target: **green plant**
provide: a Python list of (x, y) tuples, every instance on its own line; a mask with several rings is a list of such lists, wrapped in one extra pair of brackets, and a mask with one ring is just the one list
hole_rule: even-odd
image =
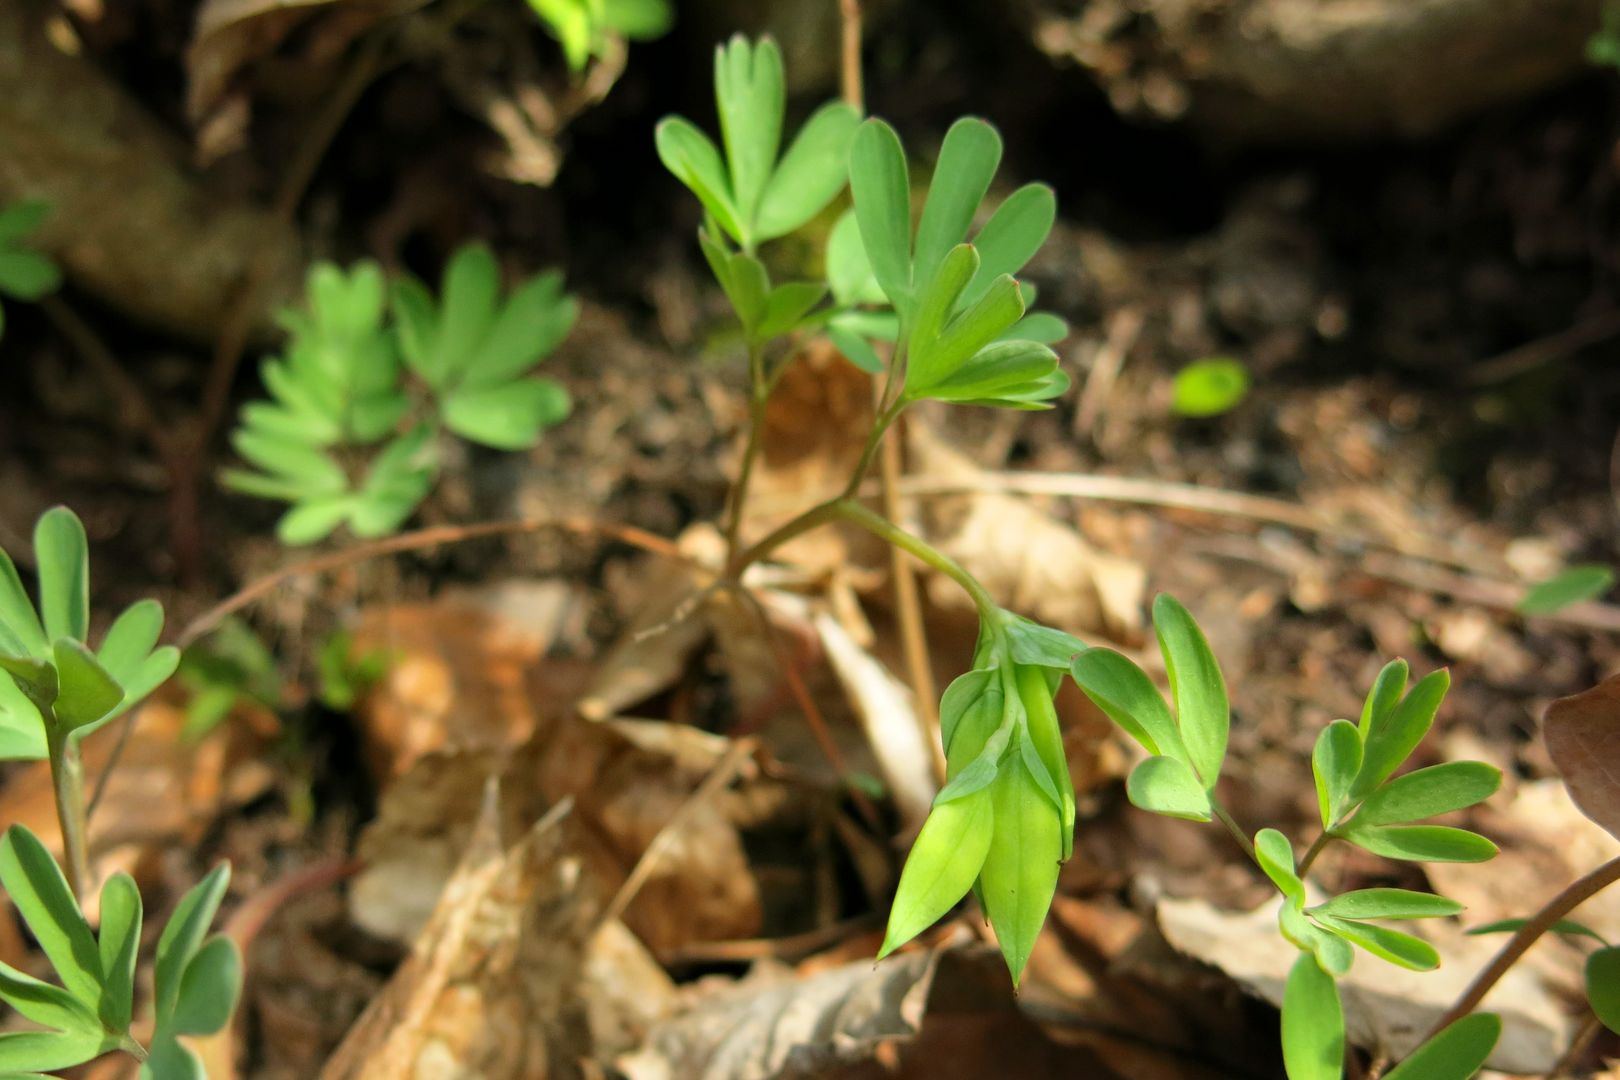
[(1589, 63), (1620, 69), (1620, 3), (1615, 0), (1607, 0), (1603, 7), (1601, 25), (1588, 41), (1586, 48), (1586, 57)]
[[(35, 301), (55, 291), (61, 284), (61, 271), (50, 258), (28, 246), (27, 238), (39, 228), (50, 213), (50, 204), (42, 200), (25, 200), (12, 203), (0, 209), (0, 295), (24, 301)], [(0, 306), (0, 335), (4, 329), (4, 309)]]
[(1528, 589), (1516, 606), (1518, 613), (1526, 615), (1546, 615), (1555, 614), (1574, 604), (1600, 597), (1614, 584), (1615, 574), (1612, 568), (1599, 564), (1585, 564), (1572, 567), (1559, 574)]
[(58, 974), (61, 985), (48, 984), (0, 963), (0, 998), (46, 1031), (0, 1033), (0, 1068), (7, 1077), (35, 1076), (44, 1071), (75, 1066), (110, 1052), (126, 1052), (141, 1062), (141, 1080), (203, 1080), (201, 1060), (178, 1041), (178, 1036), (214, 1034), (228, 1024), (241, 991), (241, 955), (235, 943), (224, 936), (206, 936), (229, 881), (229, 866), (221, 864), (183, 897), (159, 939), (155, 953), (153, 999), (155, 1025), (149, 1046), (143, 1046), (131, 1033), (135, 996), (135, 978), (143, 918), (141, 897), (133, 879), (123, 872), (108, 879), (100, 891), (100, 933), (93, 933), (60, 870), (38, 838), (23, 826), (13, 825), (0, 842), (0, 881)]
[(88, 548), (82, 523), (71, 511), (58, 507), (40, 517), (33, 545), (39, 580), (39, 605), (30, 600), (10, 557), (0, 554), (0, 758), (49, 759), (64, 846), (66, 875), (36, 836), (20, 824), (9, 828), (0, 842), (0, 887), (4, 888), (57, 973), (61, 985), (46, 983), (0, 963), (0, 998), (44, 1030), (0, 1033), (0, 1075), (22, 1078), (86, 1062), (109, 1052), (123, 1051), (142, 1061), (142, 1080), (185, 1080), (203, 1077), (201, 1064), (176, 1036), (217, 1032), (228, 1022), (240, 990), (241, 960), (235, 945), (225, 938), (204, 939), (228, 883), (228, 867), (220, 866), (184, 897), (157, 944), (154, 981), (154, 1034), (146, 1047), (131, 1034), (143, 910), (138, 889), (128, 874), (114, 875), (100, 889), (100, 935), (93, 933), (79, 906), (91, 885), (86, 846), (86, 807), (78, 748), (80, 738), (138, 704), (174, 672), (180, 655), (172, 646), (158, 646), (164, 614), (155, 601), (139, 601), (116, 618), (94, 653), (88, 646), (90, 621)]
[(1223, 414), (1238, 405), (1247, 395), (1250, 384), (1249, 371), (1240, 361), (1229, 358), (1207, 358), (1190, 364), (1178, 372), (1173, 382), (1172, 408), (1175, 413), (1186, 417), (1205, 418)]
[(560, 275), (548, 272), (523, 282), (503, 301), (496, 262), (487, 248), (475, 245), (461, 248), (448, 263), (439, 297), (409, 277), (389, 284), (376, 264), (362, 261), (347, 272), (328, 263), (310, 271), (305, 308), (282, 316), (290, 337), (283, 355), (267, 360), (260, 371), (271, 399), (246, 404), (231, 442), (255, 470), (227, 469), (221, 477), (228, 488), (293, 504), (277, 526), (284, 544), (314, 543), (345, 523), (360, 538), (394, 533), (426, 497), (439, 473), (438, 443), (444, 431), (499, 450), (527, 449), (570, 411), (568, 395), (557, 381), (528, 374), (567, 335), (577, 315), (577, 304), (563, 293)]
[(530, 6), (560, 44), (571, 70), (577, 73), (583, 70), (590, 60), (604, 55), (615, 39), (649, 40), (666, 34), (673, 22), (674, 12), (668, 0), (528, 0)]
[[(1469, 830), (1418, 822), (1477, 804), (1494, 794), (1502, 782), (1499, 770), (1479, 762), (1452, 762), (1395, 775), (1427, 734), (1449, 686), (1449, 675), (1439, 670), (1408, 686), (1408, 666), (1398, 659), (1382, 669), (1365, 701), (1359, 722), (1336, 720), (1322, 730), (1311, 758), (1322, 830), (1297, 862), (1293, 843), (1277, 829), (1263, 828), (1251, 840), (1220, 803), (1216, 791), (1228, 741), (1230, 713), (1225, 681), (1202, 633), (1184, 606), (1163, 594), (1154, 603), (1154, 627), (1169, 677), (1173, 712), (1143, 670), (1118, 652), (1094, 647), (1074, 656), (1070, 673), (1086, 695), (1149, 754), (1127, 778), (1127, 796), (1141, 810), (1197, 821), (1219, 820), (1280, 892), (1279, 933), (1300, 951), (1285, 986), (1282, 1020), (1284, 1058), (1291, 1080), (1336, 1080), (1344, 1074), (1345, 1022), (1335, 979), (1350, 970), (1355, 947), (1412, 971), (1438, 966), (1439, 954), (1424, 939), (1384, 926), (1384, 922), (1455, 916), (1463, 906), (1441, 896), (1390, 887), (1359, 890), (1318, 900), (1308, 890), (1305, 876), (1323, 849), (1334, 841), (1347, 842), (1381, 857), (1400, 860), (1474, 862), (1494, 857), (1496, 845)], [(1404, 1075), (1462, 1079), (1477, 1071), (1495, 1036), (1473, 1060), (1489, 1024), (1480, 1020), (1418, 1052), (1425, 1066)]]
[[(1588, 1002), (1597, 1020), (1610, 1030), (1620, 1034), (1620, 945), (1611, 944), (1604, 936), (1583, 924), (1569, 919), (1558, 919), (1548, 927), (1548, 931), (1573, 939), (1590, 939), (1600, 946), (1587, 954), (1583, 972), (1583, 983)], [(1529, 925), (1530, 920), (1523, 918), (1511, 918), (1472, 928), (1467, 932), (1473, 935), (1520, 932)]]
[(233, 617), (225, 620), (205, 638), (183, 651), (175, 678), (190, 692), (186, 707), (185, 736), (190, 739), (200, 739), (219, 725), (239, 704), (250, 702), (274, 711), (283, 705), (284, 687), (274, 657), (264, 642), (243, 620)]

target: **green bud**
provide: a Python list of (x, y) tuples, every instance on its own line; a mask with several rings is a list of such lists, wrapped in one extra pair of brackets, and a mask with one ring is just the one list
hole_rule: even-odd
[(994, 928), (1015, 985), (1019, 981), (1054, 896), (1060, 863), (1072, 854), (1075, 801), (1053, 699), (1057, 681), (1044, 665), (1015, 662), (1003, 649), (980, 650), (980, 666), (955, 680), (942, 699), (941, 710), (947, 753), (947, 787), (940, 794), (903, 868), (880, 959), (943, 916), (972, 889)]

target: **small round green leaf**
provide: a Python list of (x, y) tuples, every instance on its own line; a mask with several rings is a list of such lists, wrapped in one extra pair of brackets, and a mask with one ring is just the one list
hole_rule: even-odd
[(1594, 1013), (1602, 1023), (1612, 1031), (1620, 1032), (1620, 947), (1610, 946), (1595, 951), (1588, 956), (1585, 968), (1585, 981), (1587, 996)]
[(1305, 896), (1304, 884), (1297, 874), (1292, 846), (1285, 835), (1276, 829), (1266, 828), (1259, 831), (1254, 838), (1255, 856), (1262, 869), (1284, 895), (1295, 902), (1302, 902)]
[(1208, 418), (1227, 412), (1241, 402), (1248, 392), (1251, 378), (1242, 362), (1228, 358), (1211, 358), (1195, 362), (1182, 369), (1176, 376), (1173, 385), (1172, 408), (1179, 415), (1196, 418)]
[(233, 940), (223, 936), (215, 936), (206, 942), (195, 954), (185, 968), (171, 1018), (170, 1031), (180, 1035), (209, 1035), (224, 1028), (235, 1009), (242, 985), (242, 963), (240, 951)]

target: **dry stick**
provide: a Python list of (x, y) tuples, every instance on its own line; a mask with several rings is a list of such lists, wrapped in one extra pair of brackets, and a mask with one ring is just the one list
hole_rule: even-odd
[(1472, 365), (1463, 377), (1463, 383), (1472, 386), (1484, 386), (1510, 379), (1567, 356), (1579, 350), (1599, 343), (1620, 334), (1620, 311), (1609, 310), (1547, 337), (1538, 339)]
[(1125, 307), (1116, 312), (1109, 321), (1105, 340), (1096, 352), (1077, 407), (1072, 430), (1076, 434), (1097, 440), (1093, 430), (1125, 360), (1140, 334), (1145, 320), (1140, 307)]
[(658, 831), (604, 911), (598, 923), (605, 924), (621, 917), (656, 868), (659, 859), (701, 806), (719, 790), (731, 781), (742, 764), (757, 749), (753, 739), (738, 739), (692, 794)]
[(300, 577), (323, 574), (378, 557), (497, 536), (518, 535), (553, 530), (613, 539), (659, 555), (690, 563), (695, 562), (672, 541), (640, 528), (600, 522), (584, 517), (562, 517), (554, 518), (526, 518), (426, 528), (308, 558), (261, 577), (191, 621), (175, 640), (184, 649), (228, 616), (252, 604), (290, 580)]
[(1577, 1064), (1587, 1051), (1604, 1026), (1597, 1016), (1588, 1009), (1588, 1015), (1566, 1050), (1554, 1067), (1548, 1074), (1550, 1080), (1566, 1080), (1573, 1076)]
[(1493, 959), (1475, 978), (1455, 1004), (1435, 1024), (1423, 1041), (1427, 1041), (1451, 1024), (1472, 1012), (1505, 974), (1541, 936), (1582, 903), (1620, 878), (1620, 856), (1602, 865), (1568, 886), (1550, 901), (1515, 933)]

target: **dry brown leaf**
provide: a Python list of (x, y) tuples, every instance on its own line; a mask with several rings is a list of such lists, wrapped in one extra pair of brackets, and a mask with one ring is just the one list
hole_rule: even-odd
[[(452, 752), (426, 755), (384, 792), (377, 819), (364, 831), (359, 851), (368, 866), (350, 889), (351, 911), (358, 925), (382, 937), (410, 941), (426, 919), (466, 845), (488, 776), (502, 780), (502, 820), (510, 835), (563, 799), (573, 798), (586, 865), (605, 893), (618, 889), (639, 858), (727, 752), (729, 741), (687, 727), (651, 722), (591, 722), (564, 717), (545, 726), (516, 752)], [(746, 779), (737, 795), (726, 792), (693, 808), (679, 833), (671, 838), (624, 919), (649, 947), (660, 952), (693, 941), (752, 936), (760, 928), (760, 901), (736, 822), (751, 811), (745, 800), (785, 801), (786, 790), (772, 781)]]
[(587, 943), (601, 904), (576, 845), (577, 830), (567, 802), (560, 803), (509, 850), (501, 849), (499, 799), (492, 781), (463, 857), (411, 955), (357, 1023), (321, 1074), (324, 1080), (396, 1080), (401, 1077), (452, 1076), (468, 1080), (537, 1080), (578, 1074), (578, 1062), (589, 1053), (589, 1031), (578, 991)]
[(868, 743), (885, 780), (888, 792), (901, 816), (903, 835), (920, 828), (930, 809), (937, 789), (932, 768), (932, 749), (927, 745), (912, 691), (866, 650), (828, 613), (818, 613), (812, 620), (826, 656), (864, 727)]
[[(701, 999), (692, 1010), (655, 1029), (643, 1047), (615, 1062), (629, 1080), (775, 1080), (779, 1078), (841, 1075), (839, 1069), (874, 1060), (882, 1046), (909, 1040), (919, 1032), (932, 996), (945, 984), (960, 978), (971, 979), (974, 960), (956, 951), (907, 952), (875, 966), (863, 959), (797, 981), (776, 968), (762, 968), (725, 990)], [(1001, 986), (1000, 1004), (1010, 1001), (1005, 980), (981, 987), (980, 1010), (993, 1011), (998, 1003), (992, 984)]]
[(1583, 814), (1620, 839), (1620, 674), (1582, 693), (1555, 700), (1546, 712), (1543, 735), (1550, 755)]
[[(1410, 1053), (1500, 947), (1498, 939), (1466, 936), (1458, 926), (1438, 923), (1422, 928), (1443, 959), (1439, 970), (1416, 973), (1358, 952), (1352, 972), (1339, 980), (1350, 1041), (1398, 1057)], [(1166, 899), (1158, 903), (1158, 919), (1165, 937), (1177, 950), (1218, 968), (1254, 994), (1280, 1006), (1286, 975), (1299, 952), (1277, 932), (1276, 904), (1269, 902), (1250, 912), (1225, 912), (1201, 899)], [(1503, 1034), (1490, 1060), (1491, 1067), (1514, 1073), (1543, 1074), (1554, 1065), (1572, 1030), (1561, 997), (1550, 991), (1535, 973), (1523, 967), (1510, 970), (1491, 999), (1491, 1009), (1503, 1016)]]
[[(377, 609), (368, 613), (354, 632), (353, 654), (361, 656), (380, 651), (390, 658), (386, 676), (361, 701), (358, 714), (372, 771), (382, 784), (399, 775), (424, 754), (440, 750), (511, 750), (530, 736), (538, 719), (531, 684), (542, 679), (548, 704), (569, 701), (577, 675), (570, 664), (542, 660), (570, 606), (581, 603), (577, 590), (553, 581), (506, 587), (477, 596), (444, 597), (431, 603)], [(529, 616), (522, 624), (508, 614), (519, 603)], [(552, 612), (552, 618), (535, 620), (536, 611)]]
[[(1048, 516), (1026, 498), (981, 492), (929, 499), (922, 508), (928, 538), (972, 573), (1001, 604), (1044, 624), (1085, 637), (1101, 634), (1130, 643), (1140, 637), (1142, 596), (1147, 579), (1141, 564), (1095, 550), (1075, 529)], [(907, 446), (915, 473), (939, 480), (972, 480), (983, 471), (915, 421), (907, 427)], [(965, 603), (954, 583), (934, 574), (929, 593), (942, 606)]]

